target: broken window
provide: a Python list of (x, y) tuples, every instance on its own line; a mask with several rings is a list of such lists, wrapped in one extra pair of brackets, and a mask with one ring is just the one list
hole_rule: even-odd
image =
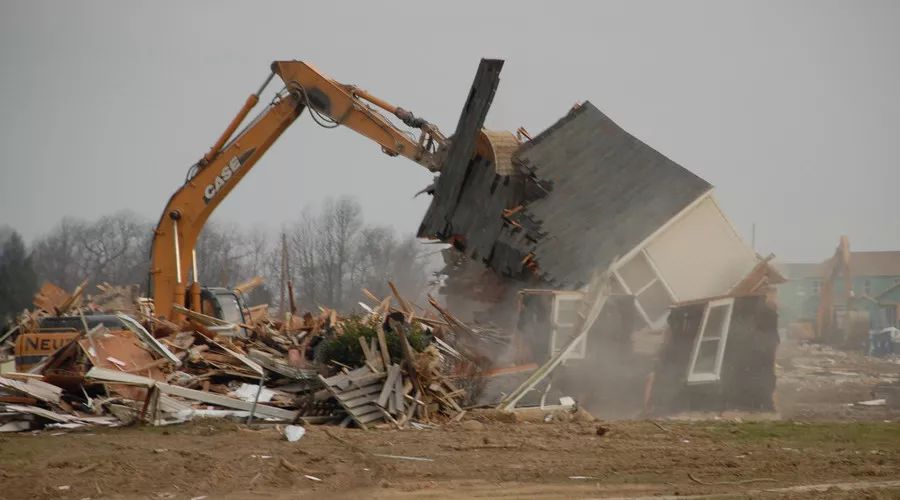
[[(578, 328), (580, 324), (579, 307), (582, 301), (582, 294), (577, 292), (567, 293), (558, 292), (554, 293), (551, 314), (552, 319), (551, 344), (551, 353), (555, 354), (564, 348), (579, 333)], [(586, 337), (579, 341), (564, 359), (584, 359), (586, 352)]]
[(659, 327), (664, 320), (669, 307), (674, 301), (669, 289), (660, 278), (658, 273), (646, 253), (641, 251), (617, 270), (615, 274), (614, 286), (622, 288), (636, 297), (637, 308), (648, 325), (652, 327)]
[(733, 305), (733, 299), (729, 298), (710, 302), (706, 304), (700, 330), (695, 342), (688, 375), (688, 382), (692, 383), (713, 382), (720, 380), (721, 367), (729, 328)]

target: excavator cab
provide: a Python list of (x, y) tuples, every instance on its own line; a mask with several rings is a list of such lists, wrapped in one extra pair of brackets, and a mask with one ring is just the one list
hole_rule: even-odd
[[(203, 314), (223, 320), (236, 325), (247, 324), (249, 323), (246, 313), (246, 307), (242, 296), (239, 292), (225, 287), (202, 287), (200, 294), (201, 303), (199, 311)], [(188, 303), (187, 307), (192, 308), (190, 302), (190, 293), (186, 298)]]

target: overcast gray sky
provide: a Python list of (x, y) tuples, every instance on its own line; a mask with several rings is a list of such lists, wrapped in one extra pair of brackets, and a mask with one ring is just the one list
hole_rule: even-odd
[[(28, 241), (46, 232), (65, 214), (91, 219), (126, 207), (154, 221), (188, 169), (208, 148), (277, 58), (307, 60), (338, 81), (353, 83), (431, 120), (450, 134), (481, 56), (507, 60), (487, 127), (513, 130), (521, 124), (534, 134), (551, 125), (577, 101), (588, 99), (631, 133), (716, 186), (718, 201), (746, 239), (755, 221), (759, 252), (775, 252), (781, 260), (818, 260), (828, 256), (842, 234), (849, 234), (852, 249), (900, 249), (900, 164), (900, 1), (692, 2), (465, 2), (238, 2), (2, 1), (0, 5), (0, 221), (18, 229)], [(414, 232), (429, 200), (411, 196), (430, 181), (430, 174), (410, 161), (384, 156), (375, 144), (347, 129), (323, 130), (303, 115), (216, 212), (213, 218), (275, 229), (296, 218), (302, 207), (344, 193), (358, 198), (369, 222), (394, 225), (399, 231)]]

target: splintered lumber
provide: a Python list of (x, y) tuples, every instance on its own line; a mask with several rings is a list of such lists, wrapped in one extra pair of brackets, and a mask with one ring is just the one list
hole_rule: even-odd
[(177, 304), (173, 306), (176, 311), (205, 326), (236, 326), (235, 324), (218, 318), (197, 312), (186, 308)]
[(45, 282), (34, 296), (32, 303), (38, 308), (50, 313), (55, 313), (62, 304), (67, 301), (70, 296), (66, 291), (51, 283)]
[(244, 282), (237, 285), (232, 289), (246, 295), (247, 294), (254, 289), (264, 284), (264, 279), (259, 276), (255, 276), (249, 280)]
[[(398, 376), (394, 382), (393, 403), (394, 411), (397, 413), (404, 413), (404, 396), (403, 383), (402, 376)], [(397, 371), (399, 375), (400, 372), (400, 368), (401, 367), (397, 366)]]
[(362, 429), (368, 429), (368, 424), (385, 418), (380, 406), (376, 404), (383, 387), (383, 380), (388, 376), (385, 372), (374, 373), (366, 366), (346, 374), (341, 374), (334, 377), (326, 378), (319, 375), (320, 381), (344, 409), (349, 417)]
[[(157, 387), (161, 394), (165, 394), (233, 409), (249, 411), (254, 407), (254, 403), (213, 393), (190, 389), (161, 382), (145, 377), (93, 366), (84, 377), (101, 382), (109, 382), (131, 384), (146, 387)], [(260, 416), (292, 421), (297, 417), (297, 412), (256, 403), (254, 413)]]
[(377, 336), (382, 359), (385, 367), (390, 366), (391, 363), (390, 354), (388, 350), (385, 334), (380, 320), (376, 326), (376, 332)]
[(383, 361), (379, 354), (375, 351), (379, 350), (373, 344), (369, 344), (364, 337), (360, 336), (358, 339), (360, 345), (365, 359), (365, 364), (371, 368), (375, 372), (379, 372), (383, 371)]
[(377, 405), (383, 408), (388, 405), (388, 401), (392, 391), (395, 389), (396, 382), (400, 376), (400, 365), (391, 365), (388, 369), (387, 378), (384, 384), (381, 392), (376, 402)]
[(129, 316), (119, 313), (115, 315), (124, 323), (126, 327), (138, 336), (144, 343), (177, 367), (181, 367), (181, 360), (160, 342), (144, 329), (142, 325)]
[(259, 364), (265, 369), (291, 379), (311, 379), (315, 377), (315, 372), (310, 370), (304, 370), (296, 368), (280, 361), (276, 357), (257, 349), (251, 348), (248, 351), (249, 359)]
[(407, 319), (411, 318), (414, 312), (412, 308), (408, 302), (402, 297), (394, 283), (392, 281), (388, 281), (388, 284), (394, 296), (397, 300), (401, 308), (405, 314)]
[(30, 379), (23, 381), (14, 380), (0, 376), (0, 386), (9, 389), (22, 393), (44, 402), (55, 404), (60, 404), (61, 399), (62, 389), (54, 385), (46, 383), (40, 380)]

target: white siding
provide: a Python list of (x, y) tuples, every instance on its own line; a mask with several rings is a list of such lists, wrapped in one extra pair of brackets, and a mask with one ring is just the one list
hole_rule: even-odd
[(707, 196), (670, 226), (650, 240), (645, 250), (678, 302), (725, 294), (757, 264), (756, 254), (739, 236), (711, 196)]

